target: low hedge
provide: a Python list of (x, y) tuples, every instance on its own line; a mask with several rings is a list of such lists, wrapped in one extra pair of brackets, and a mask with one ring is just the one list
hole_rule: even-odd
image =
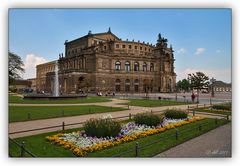
[(179, 110), (167, 110), (164, 114), (166, 118), (171, 119), (182, 119), (187, 118), (188, 115), (187, 112)]
[(136, 124), (143, 125), (152, 126), (156, 126), (161, 123), (162, 123), (162, 119), (159, 115), (155, 115), (151, 113), (147, 112), (145, 113), (139, 113), (134, 116), (134, 121)]
[(213, 105), (212, 108), (218, 110), (227, 110), (231, 111), (231, 103), (226, 103), (228, 104), (221, 104)]
[(85, 132), (88, 136), (92, 136), (93, 137), (95, 136), (99, 138), (102, 137), (114, 137), (118, 135), (121, 129), (121, 127), (120, 123), (112, 120), (113, 119), (107, 118), (105, 119), (91, 119), (85, 122), (83, 128)]

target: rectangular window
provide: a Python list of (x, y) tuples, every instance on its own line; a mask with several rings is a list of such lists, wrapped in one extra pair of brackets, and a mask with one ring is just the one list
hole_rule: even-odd
[(147, 50), (146, 46), (145, 48), (145, 52)]
[(142, 50), (142, 47), (140, 45), (140, 50)]
[(135, 49), (137, 49), (137, 46), (135, 46)]
[(108, 47), (104, 46), (104, 50), (108, 49), (106, 48)]
[(129, 45), (129, 49), (132, 49), (132, 47), (133, 46)]
[(116, 48), (119, 48), (119, 44), (116, 44)]
[(122, 45), (122, 48), (125, 48), (125, 45)]

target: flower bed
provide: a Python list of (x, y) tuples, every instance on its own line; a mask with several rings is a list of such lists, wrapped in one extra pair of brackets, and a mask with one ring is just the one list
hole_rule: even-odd
[(162, 123), (155, 127), (154, 126), (138, 125), (133, 122), (130, 122), (122, 126), (120, 133), (115, 137), (107, 137), (103, 138), (91, 137), (87, 136), (85, 132), (83, 131), (74, 132), (70, 133), (61, 133), (51, 136), (46, 137), (49, 141), (53, 142), (73, 151), (74, 154), (78, 156), (85, 156), (88, 154), (87, 153), (95, 151), (104, 149), (109, 147), (116, 146), (122, 143), (129, 142), (137, 139), (141, 137), (145, 137), (163, 132), (166, 130), (170, 129), (190, 123), (204, 119), (201, 117), (194, 117), (196, 118), (182, 119), (183, 120), (177, 119), (178, 120), (172, 119), (164, 119)]

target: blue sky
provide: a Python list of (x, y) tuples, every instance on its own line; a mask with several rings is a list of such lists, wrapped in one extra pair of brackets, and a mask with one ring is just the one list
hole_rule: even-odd
[(26, 72), (23, 76), (24, 78), (35, 77), (35, 65), (44, 62), (58, 59), (58, 54), (64, 52), (64, 41), (75, 39), (87, 34), (90, 29), (93, 33), (106, 32), (110, 26), (113, 33), (124, 40), (138, 40), (156, 44), (157, 36), (160, 32), (163, 37), (167, 38), (169, 42), (173, 46), (175, 58), (175, 70), (177, 74), (177, 80), (187, 77), (187, 74), (198, 71), (202, 71), (211, 77), (231, 83), (231, 17), (232, 13), (230, 9), (9, 9), (9, 50), (21, 56), (25, 63)]

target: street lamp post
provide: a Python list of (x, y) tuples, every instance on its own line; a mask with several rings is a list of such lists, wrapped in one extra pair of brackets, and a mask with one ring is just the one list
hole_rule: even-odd
[(214, 80), (213, 76), (211, 80), (210, 78), (211, 86), (211, 97), (214, 97), (214, 84), (216, 80), (215, 78)]

